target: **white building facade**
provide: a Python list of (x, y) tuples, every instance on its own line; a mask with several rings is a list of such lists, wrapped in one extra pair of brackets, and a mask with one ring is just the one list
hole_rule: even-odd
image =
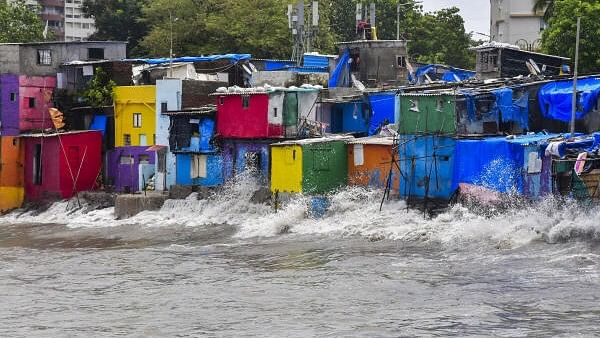
[(86, 41), (96, 30), (94, 19), (89, 17), (85, 17), (82, 8), (82, 4), (83, 0), (65, 0), (65, 19), (64, 27), (65, 33), (64, 35), (65, 41)]
[(543, 18), (543, 12), (534, 12), (535, 0), (491, 0), (491, 28), (490, 26), (491, 38), (494, 41), (518, 45), (523, 49), (530, 50), (536, 50), (540, 48), (542, 31), (546, 28), (546, 24)]

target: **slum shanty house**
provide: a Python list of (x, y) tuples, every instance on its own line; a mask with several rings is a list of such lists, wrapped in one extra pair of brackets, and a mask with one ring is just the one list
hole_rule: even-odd
[(394, 142), (394, 137), (371, 136), (348, 141), (348, 185), (368, 187), (382, 189), (387, 189), (395, 195), (399, 193), (400, 175), (398, 163), (398, 144)]
[(20, 134), (19, 119), (20, 102), (19, 91), (19, 80), (18, 76), (10, 74), (2, 74), (0, 77), (0, 136), (16, 136)]
[(4, 60), (0, 63), (0, 74), (9, 74), (33, 76), (49, 76), (56, 77), (60, 70), (61, 65), (71, 62), (76, 61), (109, 60), (121, 60), (126, 58), (126, 42), (112, 41), (75, 41), (65, 42), (43, 42), (21, 43), (4, 43), (0, 44), (0, 60)]
[(48, 114), (48, 109), (54, 106), (53, 99), (53, 95), (56, 85), (56, 78), (51, 76), (35, 76), (33, 77), (24, 75), (2, 74), (0, 77), (0, 135), (17, 135), (21, 132), (36, 131), (52, 128), (52, 123)]
[[(156, 86), (119, 86), (114, 88), (115, 136), (115, 148), (108, 151), (106, 155), (105, 170), (105, 184), (119, 191), (135, 192), (145, 188), (144, 183), (151, 181), (154, 177), (154, 165), (155, 155), (154, 151), (146, 149), (155, 144), (156, 130)], [(139, 178), (143, 176), (143, 181)]]
[(169, 130), (169, 149), (176, 159), (176, 184), (184, 186), (195, 186), (214, 187), (224, 184), (224, 173), (223, 158), (214, 143), (215, 127), (215, 114), (216, 108), (213, 104), (202, 107), (163, 112), (162, 115), (169, 117), (171, 122)]
[(0, 214), (7, 211), (20, 207), (24, 201), (24, 197), (23, 154), (22, 141), (20, 138), (13, 136), (0, 136)]
[(169, 148), (169, 135), (172, 124), (171, 116), (165, 113), (169, 112), (186, 111), (198, 111), (214, 102), (214, 98), (208, 95), (212, 93), (218, 88), (228, 84), (220, 81), (206, 80), (192, 80), (176, 78), (171, 78), (156, 81), (156, 129), (156, 145), (157, 149), (156, 174), (156, 190), (164, 191), (169, 189), (172, 185), (176, 184), (176, 160), (175, 155)]
[(359, 136), (367, 136), (370, 124), (370, 115), (371, 111), (369, 108), (368, 100), (363, 93), (355, 90), (344, 88), (330, 88), (324, 92), (320, 98), (317, 113), (317, 121), (324, 126), (324, 131), (328, 133), (339, 134), (347, 133)]
[(530, 74), (548, 76), (556, 76), (569, 73), (568, 66), (570, 59), (568, 58), (522, 50), (515, 46), (500, 44), (492, 42), (470, 49), (476, 52), (476, 72), (478, 78), (484, 79), (512, 78), (521, 75), (526, 76)]
[(52, 199), (64, 199), (72, 197), (78, 192), (96, 189), (99, 185), (102, 165), (102, 137), (100, 131), (72, 131), (63, 133), (47, 134), (30, 134), (22, 136), (24, 155), (23, 159), (24, 169), (24, 180), (25, 196), (27, 201), (36, 201)]
[(319, 93), (319, 88), (298, 88), (294, 89), (274, 88), (268, 90), (257, 88), (244, 90), (231, 88), (212, 94), (216, 99), (217, 111), (217, 135), (222, 138), (245, 139), (290, 138), (297, 136), (301, 132), (299, 128), (303, 122), (316, 120), (316, 106)]
[(104, 159), (105, 176), (105, 185), (107, 190), (114, 190), (118, 192), (129, 193), (133, 193), (146, 190), (154, 178), (155, 162), (155, 151), (152, 147), (144, 146), (126, 146), (124, 147), (117, 147), (107, 152)]
[(353, 137), (331, 136), (329, 137), (285, 141), (271, 145), (271, 191), (276, 194), (285, 193), (326, 194), (336, 189), (347, 185), (348, 179), (348, 166), (347, 141)]

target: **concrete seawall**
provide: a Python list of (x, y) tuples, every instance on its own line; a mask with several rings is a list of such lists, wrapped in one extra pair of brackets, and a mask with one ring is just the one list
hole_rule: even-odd
[(125, 219), (133, 216), (143, 211), (153, 211), (160, 210), (165, 202), (168, 198), (168, 195), (164, 195), (159, 193), (149, 193), (146, 195), (141, 194), (137, 195), (132, 195), (128, 194), (118, 195), (115, 200), (115, 215), (117, 219)]

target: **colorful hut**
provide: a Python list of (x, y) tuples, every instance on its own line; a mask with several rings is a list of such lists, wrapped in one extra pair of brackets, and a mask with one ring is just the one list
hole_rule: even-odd
[(352, 185), (384, 189), (388, 187), (388, 178), (389, 180), (389, 188), (396, 193), (399, 191), (399, 167), (397, 163), (398, 158), (398, 154), (394, 152), (398, 149), (394, 145), (394, 139), (390, 137), (368, 137), (366, 138), (361, 138), (348, 142), (348, 184)]
[(155, 171), (155, 162), (156, 152), (145, 146), (130, 146), (128, 147), (119, 147), (107, 152), (105, 164), (105, 169), (107, 177), (108, 185), (112, 187), (119, 192), (136, 192), (144, 190), (149, 181), (153, 178)]
[(320, 138), (290, 141), (278, 143), (271, 145), (271, 191), (276, 192), (316, 194), (324, 194), (347, 184), (348, 176), (347, 151), (346, 141), (350, 139), (346, 137), (326, 137)]
[(37, 201), (47, 199), (63, 199), (72, 197), (78, 192), (96, 189), (102, 166), (102, 134), (98, 131), (73, 131), (59, 134), (33, 134), (23, 136), (24, 158), (24, 176), (25, 196), (27, 201)]

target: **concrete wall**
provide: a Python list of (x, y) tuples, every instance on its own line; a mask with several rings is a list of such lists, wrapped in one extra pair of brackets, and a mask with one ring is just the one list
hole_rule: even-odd
[[(167, 79), (163, 80), (157, 80), (156, 85), (156, 144), (169, 147), (169, 137), (170, 117), (162, 114), (161, 108), (163, 103), (167, 103), (167, 109), (172, 111), (181, 109), (182, 80), (178, 79)], [(162, 191), (167, 190), (176, 183), (176, 158), (169, 148), (166, 155), (166, 173), (158, 172), (158, 165), (156, 168), (156, 190)]]
[(353, 59), (357, 59), (356, 55), (359, 55), (358, 59), (353, 62), (358, 62), (359, 66), (358, 72), (353, 71), (361, 82), (370, 87), (375, 87), (379, 84), (384, 83), (407, 83), (407, 68), (397, 64), (397, 58), (403, 56), (408, 61), (407, 45), (407, 41), (397, 40), (369, 40), (367, 41), (357, 41), (340, 44), (340, 54), (344, 52), (346, 49), (350, 49)]
[(543, 25), (542, 17), (544, 13), (534, 13), (533, 8), (535, 4), (536, 0), (491, 0), (491, 20), (490, 33), (492, 40), (505, 43), (517, 44), (518, 40), (524, 39), (530, 44), (534, 44), (536, 40), (541, 39), (541, 29)]
[[(154, 137), (156, 133), (156, 90), (155, 86), (119, 86), (114, 88), (115, 122), (115, 144), (117, 147), (128, 146), (148, 146), (154, 144)], [(134, 127), (134, 114), (142, 114), (141, 127)], [(126, 146), (124, 139), (124, 135), (130, 135), (131, 139), (131, 144)], [(141, 142), (144, 136), (147, 142)]]
[[(88, 48), (100, 48), (104, 49), (104, 59), (109, 60), (120, 60), (126, 57), (126, 42), (83, 42), (59, 43), (41, 43), (19, 44), (0, 44), (0, 73), (10, 73), (34, 76), (55, 76), (58, 71), (61, 64), (73, 61), (84, 61), (89, 60)], [(38, 50), (51, 50), (51, 64), (47, 65), (42, 65), (38, 64)]]

